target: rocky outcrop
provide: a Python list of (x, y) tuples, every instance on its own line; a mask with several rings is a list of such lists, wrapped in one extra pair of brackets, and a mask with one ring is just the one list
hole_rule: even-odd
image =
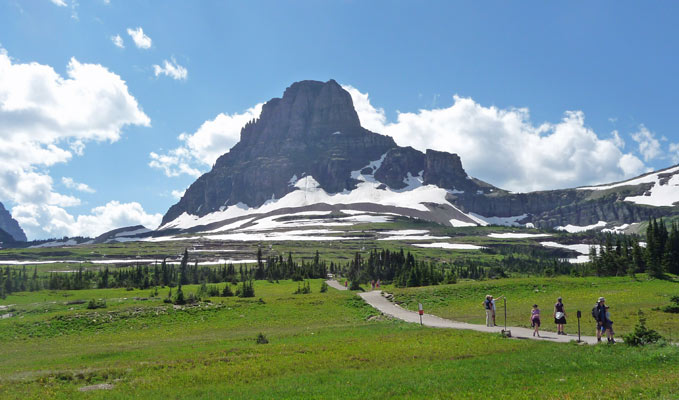
[(7, 233), (12, 236), (15, 241), (27, 241), (27, 238), (23, 230), (18, 223), (4, 207), (5, 206), (0, 202), (0, 228)]
[(393, 189), (401, 189), (407, 187), (406, 178), (409, 176), (416, 177), (423, 173), (425, 166), (425, 157), (423, 153), (410, 147), (399, 147), (391, 150), (387, 153), (381, 165), (374, 174), (376, 179), (386, 184)]
[(263, 106), (260, 118), (247, 124), (241, 131), (241, 140), (230, 151), (219, 158), (212, 170), (202, 176), (188, 188), (183, 198), (168, 211), (163, 219), (163, 225), (185, 212), (201, 216), (233, 204), (243, 203), (255, 208), (271, 198), (280, 198), (294, 189), (294, 179), (310, 174), (318, 181), (323, 189), (329, 192), (337, 192), (354, 189), (357, 182), (351, 178), (351, 171), (358, 170), (397, 146), (391, 137), (380, 135), (362, 128), (350, 95), (334, 79), (327, 82), (305, 81), (295, 83), (286, 90), (282, 98), (272, 99)]

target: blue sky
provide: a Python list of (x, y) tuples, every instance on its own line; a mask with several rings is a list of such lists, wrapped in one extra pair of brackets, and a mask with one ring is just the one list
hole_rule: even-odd
[[(394, 136), (399, 144), (458, 152), (468, 173), (499, 186), (519, 191), (605, 183), (677, 163), (679, 138), (674, 122), (679, 80), (676, 75), (679, 39), (674, 3), (596, 2), (571, 2), (568, 7), (554, 2), (271, 1), (243, 2), (207, 1), (1, 0), (0, 5), (0, 43), (5, 59), (4, 81), (0, 75), (0, 144), (8, 145), (0, 170), (0, 201), (8, 206), (32, 239), (78, 234), (91, 235), (132, 223), (154, 224), (199, 173), (208, 171), (212, 160), (236, 142), (241, 122), (257, 115), (256, 105), (281, 94), (293, 81), (335, 79), (352, 91), (362, 122), (370, 129)], [(80, 110), (84, 115), (62, 116)]]

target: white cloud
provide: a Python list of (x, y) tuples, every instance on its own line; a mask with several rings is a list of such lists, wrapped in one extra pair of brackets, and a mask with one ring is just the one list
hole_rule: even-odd
[(371, 105), (368, 96), (349, 86), (345, 86), (351, 95), (363, 126), (376, 132), (392, 136), (400, 146), (411, 146), (423, 151), (428, 148), (456, 153), (461, 157), (464, 166), (469, 174), (505, 189), (519, 192), (570, 187), (616, 181), (633, 176), (645, 170), (644, 163), (631, 153), (624, 154), (620, 149), (624, 143), (616, 132), (611, 139), (600, 139), (594, 131), (585, 125), (584, 112), (565, 112), (562, 121), (535, 125), (531, 122), (528, 109), (485, 107), (468, 98), (454, 97), (454, 103), (451, 107), (419, 111), (415, 113), (399, 113), (395, 123), (386, 122), (384, 111)]
[[(83, 64), (72, 58), (67, 66), (67, 76), (61, 77), (51, 66), (34, 63), (14, 63), (5, 50), (0, 47), (0, 161), (0, 200), (8, 200), (20, 206), (56, 215), (55, 208), (68, 207), (80, 204), (80, 199), (55, 192), (49, 170), (52, 165), (69, 161), (73, 153), (82, 154), (87, 142), (117, 141), (120, 137), (122, 128), (127, 125), (150, 126), (150, 120), (140, 108), (135, 98), (131, 96), (125, 83), (121, 78), (101, 65)], [(37, 238), (50, 233), (49, 221), (38, 215), (43, 229), (30, 232)]]
[(111, 37), (111, 41), (112, 41), (114, 45), (120, 48), (124, 48), (124, 42), (122, 38), (119, 34), (115, 34), (117, 35)]
[(158, 65), (153, 65), (154, 71), (156, 77), (162, 74), (170, 77), (176, 80), (186, 80), (187, 78), (188, 72), (186, 68), (178, 64), (174, 58), (171, 58), (171, 62), (165, 59), (162, 67)]
[(643, 157), (646, 162), (656, 158), (662, 154), (661, 147), (659, 141), (655, 137), (654, 133), (650, 132), (644, 125), (640, 125), (638, 132), (632, 134), (631, 136), (634, 141), (638, 143), (638, 151)]
[(129, 34), (137, 48), (144, 49), (148, 49), (152, 46), (152, 41), (150, 37), (144, 34), (143, 29), (139, 27), (135, 29), (129, 28), (127, 30), (128, 36)]
[(87, 185), (87, 184), (75, 182), (72, 178), (68, 177), (62, 177), (62, 184), (68, 188), (71, 189), (86, 193), (95, 193), (96, 191)]
[(186, 189), (182, 189), (184, 190), (172, 190), (171, 193), (173, 197), (179, 200), (180, 199), (184, 196)]
[(239, 140), (241, 128), (248, 122), (259, 117), (263, 104), (260, 103), (242, 113), (230, 114), (220, 113), (215, 119), (206, 121), (192, 134), (183, 133), (178, 137), (183, 145), (163, 155), (158, 154), (154, 152), (150, 153), (151, 160), (149, 165), (155, 168), (162, 169), (168, 177), (177, 176), (184, 174), (196, 177), (200, 175), (202, 170), (213, 165), (219, 156), (228, 152)]
[(62, 7), (66, 7), (67, 5), (64, 0), (50, 0), (52, 3), (58, 6)]
[(672, 160), (672, 162), (676, 164), (679, 163), (679, 143), (670, 143), (668, 147), (670, 156)]
[(147, 214), (138, 202), (124, 203), (112, 201), (103, 206), (93, 208), (88, 215), (73, 216), (59, 206), (28, 204), (14, 206), (12, 210), (13, 215), (24, 229), (29, 236), (38, 234), (42, 237), (85, 236), (94, 237), (111, 230), (126, 226), (141, 225), (154, 229), (159, 225), (162, 218), (161, 214)]

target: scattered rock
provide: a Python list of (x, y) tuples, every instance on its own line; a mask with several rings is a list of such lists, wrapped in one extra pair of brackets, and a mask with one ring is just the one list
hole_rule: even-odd
[(110, 390), (114, 388), (114, 385), (107, 383), (104, 383), (100, 384), (92, 385), (81, 387), (78, 389), (80, 392), (84, 392), (96, 390)]

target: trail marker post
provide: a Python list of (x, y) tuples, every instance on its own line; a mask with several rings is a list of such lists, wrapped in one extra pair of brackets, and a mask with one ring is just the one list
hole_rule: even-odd
[(510, 337), (511, 337), (511, 331), (508, 331), (507, 328), (507, 314), (506, 297), (503, 297), (504, 318), (504, 328), (501, 332), (503, 336)]
[(578, 343), (581, 342), (581, 336), (580, 319), (582, 314), (580, 310), (577, 311), (578, 327)]
[(423, 320), (422, 322), (423, 314), (423, 308), (422, 303), (418, 303), (418, 314), (419, 312), (420, 322), (422, 326), (423, 324)]

